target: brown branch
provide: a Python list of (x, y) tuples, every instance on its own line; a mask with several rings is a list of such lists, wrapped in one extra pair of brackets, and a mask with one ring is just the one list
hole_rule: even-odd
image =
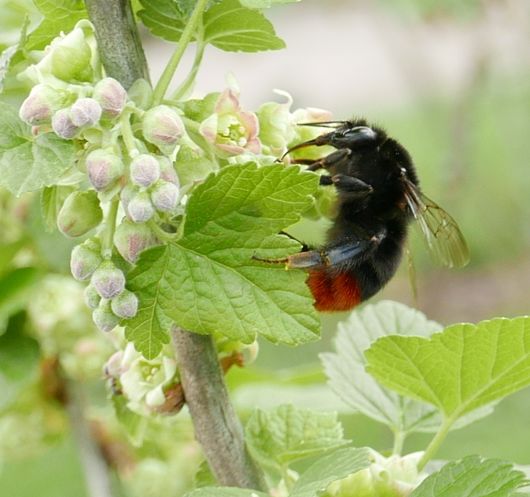
[(266, 487), (260, 470), (251, 458), (245, 444), (242, 427), (229, 400), (222, 370), (212, 337), (188, 332), (177, 327), (172, 328), (172, 338), (178, 357), (182, 383), (187, 404), (194, 424), (196, 437), (202, 446), (207, 461), (218, 482), (222, 485), (264, 490)]

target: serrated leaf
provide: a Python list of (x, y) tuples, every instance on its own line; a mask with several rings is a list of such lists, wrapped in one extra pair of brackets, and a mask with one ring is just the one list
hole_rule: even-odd
[(187, 493), (183, 497), (269, 497), (268, 494), (254, 490), (248, 489), (244, 489), (232, 487), (203, 487)]
[(273, 6), (281, 4), (294, 3), (300, 2), (302, 0), (240, 0), (241, 5), (248, 8), (257, 9), (269, 8)]
[(19, 195), (25, 192), (38, 190), (46, 186), (50, 186), (56, 183), (64, 172), (65, 172), (75, 164), (75, 149), (72, 142), (63, 140), (52, 133), (38, 135), (35, 139), (27, 139), (12, 148), (0, 150), (0, 184), (14, 194)]
[(383, 301), (375, 304), (367, 305), (361, 309), (350, 314), (346, 321), (340, 323), (334, 343), (335, 353), (324, 353), (320, 355), (331, 389), (353, 409), (389, 426), (393, 431), (406, 433), (411, 431), (434, 430), (439, 426), (440, 420), (436, 410), (429, 405), (405, 398), (380, 385), (365, 370), (366, 361), (363, 354), (377, 338), (394, 334), (401, 335), (417, 335), (428, 336), (443, 327), (437, 323), (429, 320), (421, 313), (402, 304), (388, 301)]
[(166, 40), (175, 42), (179, 40), (185, 27), (185, 22), (182, 13), (177, 4), (174, 0), (157, 0), (155, 3), (150, 0), (140, 0), (143, 8), (138, 13), (138, 15), (145, 26), (150, 30), (153, 35), (160, 37)]
[(33, 0), (36, 6), (44, 17), (40, 24), (29, 34), (25, 48), (28, 50), (33, 50), (42, 49), (47, 45), (57, 36), (62, 32), (69, 32), (75, 25), (80, 20), (88, 17), (83, 0)]
[[(136, 316), (126, 321), (126, 339), (134, 342), (135, 348), (139, 351), (148, 359), (153, 359), (159, 354), (164, 344), (169, 343), (169, 331), (172, 321), (166, 316), (159, 303), (162, 298), (161, 292), (166, 291), (163, 278), (168, 268), (169, 260), (169, 251), (164, 247), (156, 247), (141, 254), (141, 262), (128, 276), (128, 288), (140, 297), (140, 305)], [(171, 300), (171, 295), (167, 295), (163, 298)]]
[(426, 478), (412, 493), (409, 497), (507, 497), (512, 496), (514, 491), (525, 483), (525, 474), (514, 469), (511, 463), (493, 459), (484, 459), (474, 454), (459, 461), (449, 463), (440, 470)]
[(320, 458), (307, 469), (300, 477), (294, 485), (288, 497), (316, 497), (329, 486), (331, 482), (339, 480), (368, 467), (371, 463), (369, 449), (361, 448), (344, 448), (333, 452)]
[(368, 363), (367, 370), (383, 384), (404, 395), (433, 404), (448, 418), (454, 420), (466, 413), (500, 399), (530, 384), (530, 316), (511, 319), (500, 318), (474, 324), (459, 324), (451, 326), (430, 338), (394, 336), (384, 337), (375, 342), (365, 355)]
[[(310, 206), (319, 178), (298, 168), (276, 165), (259, 168), (254, 164), (243, 165), (226, 167), (218, 175), (212, 175), (195, 190), (188, 203), (183, 237), (177, 242), (158, 249), (144, 252), (140, 257), (135, 275), (141, 275), (142, 281), (150, 281), (149, 285), (132, 285), (140, 300), (141, 310), (146, 306), (161, 312), (185, 329), (204, 334), (220, 333), (231, 339), (252, 342), (258, 333), (270, 340), (294, 345), (317, 339), (319, 319), (312, 305), (312, 298), (305, 282), (306, 275), (301, 271), (287, 271), (276, 265), (267, 265), (253, 260), (254, 254), (267, 258), (279, 258), (299, 250), (299, 244), (277, 233), (297, 220), (302, 212)], [(140, 325), (133, 333), (128, 326), (128, 336), (143, 354), (152, 346), (137, 337), (145, 337), (146, 329)], [(157, 291), (155, 298), (150, 289), (156, 282)]]
[(17, 111), (12, 107), (6, 103), (0, 102), (0, 156), (4, 151), (25, 143), (30, 135), (29, 128), (19, 119)]
[(266, 50), (277, 50), (285, 47), (285, 43), (277, 37), (271, 23), (258, 11), (243, 7), (238, 0), (225, 0), (210, 8), (204, 15), (204, 40), (225, 51), (233, 51), (254, 52)]
[(270, 411), (263, 411), (259, 409), (254, 412), (247, 423), (245, 430), (247, 443), (255, 458), (262, 463), (269, 466), (273, 465), (279, 469), (288, 465), (293, 461), (307, 457), (314, 456), (349, 443), (343, 439), (343, 433), (342, 426), (337, 419), (337, 414), (332, 412), (321, 412), (297, 408), (292, 405), (282, 405)]

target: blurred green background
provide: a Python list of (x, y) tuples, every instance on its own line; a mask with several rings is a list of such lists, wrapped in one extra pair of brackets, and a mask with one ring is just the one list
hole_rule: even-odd
[[(434, 267), (416, 236), (412, 241), (419, 291), (417, 303), (412, 296), (406, 266), (377, 299), (392, 299), (412, 305), (443, 324), (528, 314), (530, 305), (530, 3), (525, 0), (467, 0), (440, 2), (433, 0), (364, 1), (346, 0), (305, 0), (300, 3), (273, 9), (270, 16), (288, 47), (284, 52), (250, 55), (221, 53), (213, 49), (207, 51), (197, 84), (197, 93), (222, 89), (226, 72), (233, 72), (239, 82), (245, 108), (253, 109), (273, 97), (272, 88), (281, 88), (292, 93), (296, 107), (312, 106), (330, 109), (338, 120), (360, 115), (383, 126), (409, 149), (416, 163), (425, 193), (447, 209), (458, 221), (468, 241), (473, 259), (468, 268), (454, 272)], [(337, 321), (343, 316), (324, 317), (323, 339), (318, 343), (292, 349), (261, 342), (259, 359), (250, 369), (233, 371), (228, 376), (236, 404), (246, 416), (254, 406), (270, 407), (286, 401), (313, 408), (339, 410), (347, 435), (358, 445), (369, 445), (381, 451), (392, 446), (389, 431), (359, 415), (354, 415), (326, 388), (317, 353), (330, 350)], [(70, 436), (53, 438), (28, 455), (19, 450), (0, 461), (0, 496), (85, 496), (82, 472)], [(492, 415), (450, 435), (439, 453), (439, 458), (455, 458), (472, 452), (530, 465), (530, 391), (526, 390), (503, 401)], [(41, 262), (36, 271), (67, 273), (70, 244), (61, 237), (43, 232), (38, 204), (30, 200), (19, 203), (21, 226), (14, 226), (14, 219), (0, 218), (0, 242), (4, 251), (15, 242), (31, 247)], [(0, 0), (0, 43), (3, 47), (14, 41), (26, 10), (36, 19), (30, 2)], [(169, 54), (169, 47), (143, 33), (154, 76), (159, 73)], [(13, 306), (22, 309), (28, 296), (21, 290), (18, 302), (3, 302), (0, 287), (0, 318), (9, 314)], [(430, 436), (417, 435), (406, 443), (407, 452), (423, 448)], [(151, 495), (148, 489), (134, 491), (134, 478), (127, 486), (128, 495)], [(12, 199), (0, 191), (1, 210), (12, 209)], [(187, 427), (186, 414), (181, 414)]]

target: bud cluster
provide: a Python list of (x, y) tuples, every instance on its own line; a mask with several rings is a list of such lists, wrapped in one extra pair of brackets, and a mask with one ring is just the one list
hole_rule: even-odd
[(70, 262), (71, 271), (74, 278), (80, 281), (90, 281), (84, 292), (85, 302), (89, 308), (93, 309), (92, 317), (94, 322), (100, 330), (107, 332), (115, 328), (122, 319), (129, 319), (135, 316), (138, 310), (138, 299), (135, 294), (125, 288), (126, 280), (124, 272), (109, 260), (104, 260), (101, 254), (101, 246), (97, 238), (87, 240), (73, 249)]

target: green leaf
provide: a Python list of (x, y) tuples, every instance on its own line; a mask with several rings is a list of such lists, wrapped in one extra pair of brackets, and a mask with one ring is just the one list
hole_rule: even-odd
[(11, 149), (23, 144), (29, 139), (30, 135), (29, 127), (24, 124), (18, 117), (18, 112), (12, 107), (0, 101), (0, 158), (4, 150)]
[[(149, 359), (155, 358), (160, 352), (164, 344), (169, 342), (169, 330), (172, 321), (167, 317), (159, 303), (162, 298), (161, 292), (167, 291), (164, 276), (168, 270), (169, 258), (169, 251), (164, 247), (157, 247), (142, 253), (141, 262), (128, 276), (128, 288), (140, 298), (140, 304), (137, 315), (131, 319), (126, 321), (126, 339), (134, 342), (136, 349)], [(171, 300), (171, 295), (167, 294), (165, 298)]]
[(269, 497), (268, 494), (254, 490), (248, 489), (244, 489), (232, 487), (203, 487), (190, 492), (185, 494), (184, 497)]
[(30, 295), (34, 288), (35, 284), (41, 277), (41, 273), (36, 268), (27, 267), (25, 268), (18, 268), (11, 271), (0, 278), (0, 323), (4, 322), (12, 315), (18, 312), (26, 307)]
[(500, 318), (475, 324), (455, 324), (428, 339), (420, 337), (389, 336), (379, 339), (366, 353), (368, 372), (385, 385), (404, 395), (433, 404), (448, 418), (455, 420), (462, 415), (480, 407), (489, 404), (530, 385), (530, 316), (512, 319)]
[(409, 497), (511, 497), (514, 491), (525, 484), (525, 476), (522, 472), (515, 470), (512, 464), (500, 460), (486, 459), (473, 455), (456, 462), (448, 463), (440, 470), (432, 474), (421, 483), (412, 493)]
[(368, 467), (371, 463), (369, 449), (361, 448), (344, 448), (336, 451), (319, 459), (308, 468), (300, 477), (291, 490), (289, 497), (316, 497), (329, 486), (330, 483), (346, 477)]
[(294, 3), (300, 2), (300, 0), (240, 0), (241, 5), (248, 8), (254, 9), (258, 9), (269, 8), (273, 6), (281, 4)]
[(169, 41), (177, 42), (180, 38), (185, 27), (185, 23), (182, 12), (177, 4), (174, 0), (158, 0), (154, 2), (150, 0), (140, 0), (143, 7), (138, 13), (138, 15), (145, 26), (150, 30), (153, 35), (157, 36)]
[(204, 40), (222, 50), (231, 51), (256, 52), (266, 50), (275, 50), (285, 48), (285, 42), (276, 36), (273, 26), (260, 12), (243, 7), (238, 0), (225, 0), (215, 5), (204, 14)]
[(16, 195), (26, 192), (38, 190), (46, 186), (50, 186), (56, 183), (64, 172), (65, 172), (75, 164), (75, 149), (72, 142), (63, 140), (52, 133), (37, 136), (33, 141), (28, 139), (13, 147), (0, 151), (0, 184)]
[[(266, 258), (281, 258), (300, 249), (298, 243), (277, 233), (296, 221), (302, 212), (310, 206), (318, 183), (318, 177), (299, 168), (276, 165), (258, 168), (254, 163), (243, 166), (228, 166), (216, 175), (210, 175), (204, 183), (196, 188), (188, 203), (183, 237), (176, 243), (144, 252), (132, 277), (139, 282), (131, 282), (131, 288), (140, 298), (140, 315), (147, 308), (147, 316), (160, 316), (159, 311), (185, 329), (204, 334), (220, 333), (231, 339), (250, 343), (258, 333), (272, 341), (294, 345), (316, 340), (319, 328), (319, 319), (312, 305), (312, 298), (305, 282), (305, 273), (301, 271), (285, 271), (284, 266), (269, 265), (253, 260), (254, 254)], [(134, 331), (128, 326), (127, 337), (134, 342), (137, 349), (150, 357), (160, 347), (161, 335), (149, 332), (150, 319), (141, 323), (138, 317)]]
[(71, 31), (77, 22), (82, 19), (87, 17), (86, 9), (82, 0), (34, 0), (35, 4), (44, 17), (40, 24), (29, 34), (25, 49), (32, 50), (42, 49), (52, 41), (61, 32), (67, 32)]
[(278, 469), (287, 466), (293, 461), (307, 457), (314, 456), (349, 443), (343, 439), (343, 430), (336, 413), (322, 412), (297, 408), (291, 405), (282, 405), (271, 411), (256, 410), (248, 421), (245, 429), (248, 446), (258, 461), (265, 465), (274, 466)]
[(331, 389), (354, 410), (360, 412), (373, 419), (389, 426), (393, 431), (404, 432), (423, 430), (434, 430), (439, 426), (440, 421), (435, 409), (428, 405), (404, 398), (380, 385), (365, 370), (366, 363), (364, 353), (374, 341), (381, 337), (393, 334), (400, 335), (415, 335), (428, 336), (443, 327), (437, 323), (428, 320), (425, 315), (402, 304), (388, 301), (384, 301), (365, 306), (361, 309), (350, 314), (346, 321), (340, 323), (334, 343), (335, 353), (325, 353), (320, 355)]

